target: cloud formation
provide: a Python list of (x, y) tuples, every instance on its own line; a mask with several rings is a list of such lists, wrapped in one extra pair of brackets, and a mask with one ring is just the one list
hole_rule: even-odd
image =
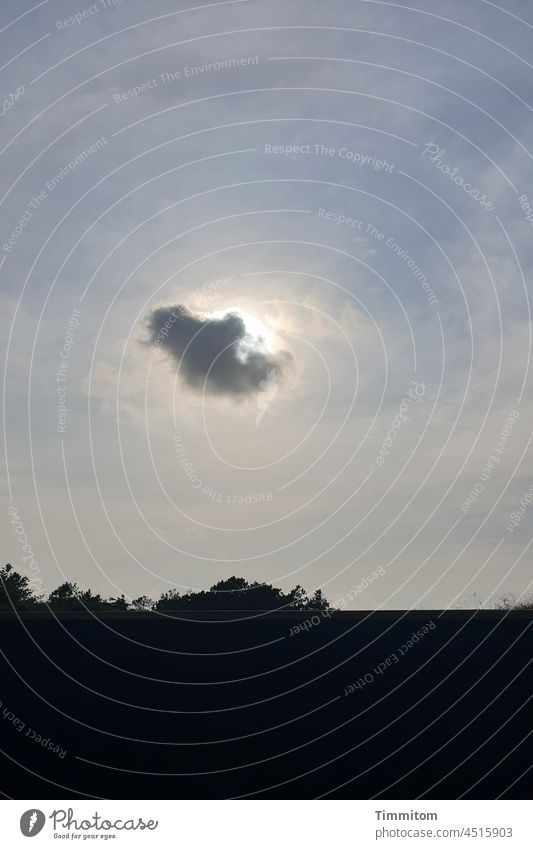
[(237, 313), (229, 312), (221, 317), (211, 318), (192, 312), (183, 305), (156, 308), (148, 316), (149, 344), (164, 350), (178, 364), (180, 377), (191, 389), (242, 399), (261, 391), (271, 382), (273, 373), (281, 379), (292, 362), (292, 355), (286, 351), (271, 352), (266, 350), (261, 340), (250, 335), (241, 316)]

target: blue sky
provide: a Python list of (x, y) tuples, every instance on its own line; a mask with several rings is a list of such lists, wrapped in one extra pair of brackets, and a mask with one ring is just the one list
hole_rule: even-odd
[[(527, 591), (531, 578), (531, 466), (530, 289), (532, 254), (531, 52), (533, 19), (528, 2), (417, 3), (410, 6), (378, 0), (285, 3), (260, 0), (203, 4), (119, 2), (27, 4), (9, 0), (1, 5), (3, 97), (1, 134), (0, 282), (5, 401), (3, 557), (29, 573), (7, 508), (16, 507), (47, 591), (66, 578), (109, 594), (156, 594), (172, 586), (201, 588), (234, 573), (288, 587), (298, 582), (337, 601), (380, 566), (385, 573), (357, 598), (356, 607), (438, 607)], [(181, 305), (205, 321), (239, 309), (253, 342), (261, 332), (269, 355), (289, 351), (291, 364), (244, 398), (196, 390), (185, 382), (167, 348), (147, 346), (147, 323), (153, 310)]]

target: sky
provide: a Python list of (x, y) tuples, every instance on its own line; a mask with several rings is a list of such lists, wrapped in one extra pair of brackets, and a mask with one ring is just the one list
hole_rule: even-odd
[(65, 579), (107, 595), (137, 596), (204, 588), (233, 574), (289, 589), (299, 582), (310, 592), (320, 587), (332, 603), (347, 608), (436, 608), (493, 604), (504, 595), (530, 593), (533, 508), (530, 285), (533, 262), (532, 56), (533, 10), (525, 0), (399, 4), (382, 0), (234, 0), (206, 3), (126, 0), (81, 2), (4, 0), (0, 13), (3, 106), (0, 110), (0, 313), (3, 361), (2, 556), (46, 594)]

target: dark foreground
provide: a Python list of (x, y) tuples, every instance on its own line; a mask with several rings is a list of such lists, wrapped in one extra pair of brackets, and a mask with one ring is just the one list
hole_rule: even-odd
[[(306, 798), (530, 798), (532, 790), (533, 617), (528, 613), (418, 611), (414, 613), (341, 614), (334, 620), (323, 619), (291, 637), (291, 629), (312, 616), (275, 615), (234, 622), (220, 614), (216, 622), (190, 618), (178, 620), (155, 615), (106, 614), (99, 620), (88, 615), (60, 614), (0, 615), (2, 792), (8, 797), (23, 798)], [(410, 645), (405, 642), (431, 620), (436, 626)]]

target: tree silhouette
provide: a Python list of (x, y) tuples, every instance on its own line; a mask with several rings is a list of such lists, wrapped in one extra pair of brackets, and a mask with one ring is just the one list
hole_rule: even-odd
[(149, 596), (143, 595), (137, 598), (132, 600), (131, 605), (131, 609), (138, 612), (144, 612), (149, 611), (153, 609), (154, 601)]
[(188, 592), (182, 595), (175, 588), (161, 595), (154, 605), (156, 611), (173, 610), (192, 610), (207, 611), (226, 610), (230, 611), (247, 610), (260, 610), (264, 611), (285, 610), (294, 611), (315, 610), (324, 611), (330, 609), (327, 601), (323, 596), (321, 590), (317, 590), (310, 599), (303, 588), (299, 585), (286, 594), (280, 589), (269, 584), (256, 582), (249, 583), (242, 577), (233, 576), (215, 583), (208, 591)]
[(21, 575), (13, 570), (12, 564), (7, 564), (2, 568), (0, 568), (0, 610), (11, 610), (14, 608), (21, 610), (30, 609), (38, 604), (38, 600), (33, 593), (29, 585), (30, 581), (28, 577)]
[(207, 590), (194, 591), (190, 590), (182, 595), (176, 588), (164, 593), (155, 601), (144, 594), (129, 602), (124, 596), (105, 598), (89, 589), (81, 590), (76, 583), (64, 582), (50, 593), (46, 602), (35, 596), (30, 586), (30, 579), (14, 571), (12, 565), (8, 564), (0, 570), (0, 611), (52, 609), (58, 611), (103, 611), (107, 610), (144, 612), (155, 611), (229, 611), (250, 610), (273, 611), (277, 610), (300, 611), (331, 611), (329, 605), (319, 588), (310, 598), (300, 585), (286, 593), (270, 584), (255, 582), (249, 583), (245, 578), (234, 576), (219, 581)]
[(332, 610), (328, 602), (321, 589), (317, 589), (309, 601), (309, 609), (325, 612), (328, 612)]
[(65, 582), (51, 592), (48, 599), (48, 605), (54, 609), (66, 611), (71, 610), (76, 610), (80, 609), (78, 598), (80, 590), (75, 583)]
[(161, 595), (159, 599), (154, 604), (152, 601), (152, 609), (160, 611), (168, 610), (183, 609), (183, 601), (178, 591), (173, 589)]
[(62, 611), (99, 610), (109, 609), (122, 610), (129, 610), (129, 605), (124, 595), (116, 598), (105, 599), (99, 594), (95, 594), (89, 589), (82, 592), (75, 583), (65, 582), (49, 594), (48, 604), (52, 609)]

